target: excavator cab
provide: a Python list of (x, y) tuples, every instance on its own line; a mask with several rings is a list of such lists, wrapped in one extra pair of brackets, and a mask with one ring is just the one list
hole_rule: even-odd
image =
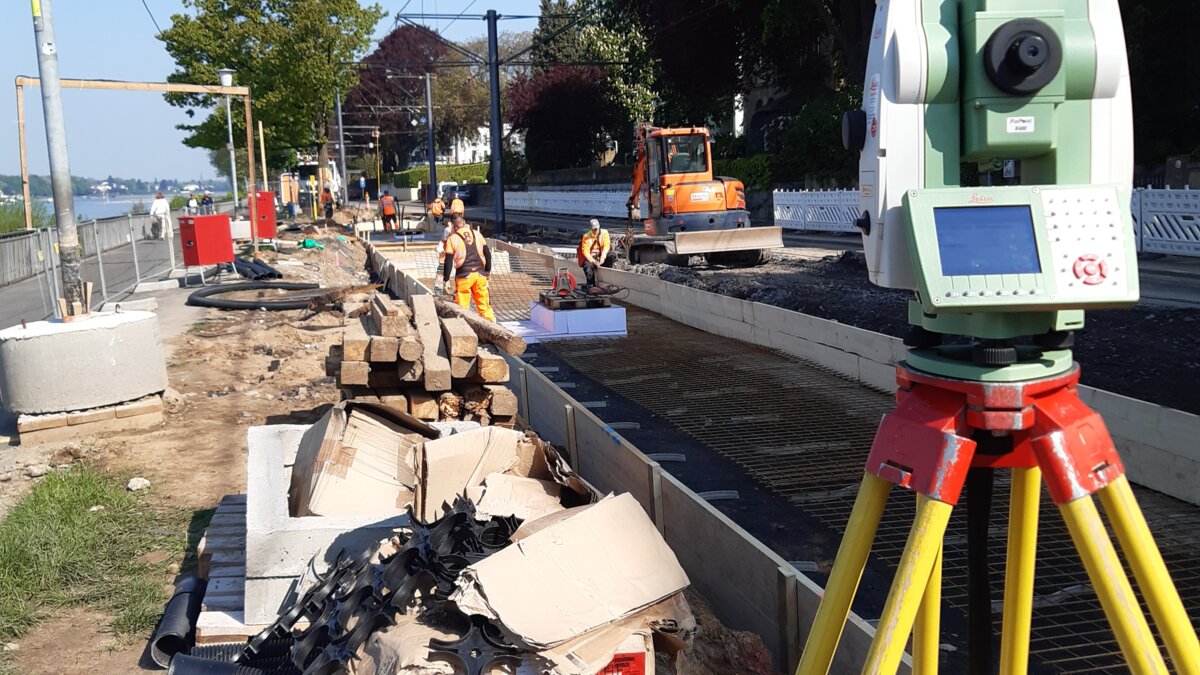
[(666, 262), (685, 266), (690, 255), (704, 255), (710, 264), (753, 265), (761, 261), (765, 249), (782, 247), (782, 230), (774, 227), (752, 228), (743, 185), (738, 179), (713, 176), (710, 136), (706, 127), (664, 129), (641, 125), (636, 138), (637, 161), (634, 171), (633, 188), (628, 202), (631, 230), (640, 224), (643, 232), (626, 244), (631, 262)]

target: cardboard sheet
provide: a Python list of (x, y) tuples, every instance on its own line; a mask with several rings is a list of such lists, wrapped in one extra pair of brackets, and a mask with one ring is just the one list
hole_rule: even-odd
[[(416, 451), (417, 480), (414, 511), (419, 521), (430, 523), (446, 514), (446, 505), (452, 504), (458, 496), (482, 498), (485, 478), (496, 474), (556, 483), (569, 489), (560, 492), (566, 497), (569, 505), (591, 502), (595, 497), (582, 481), (562, 461), (552, 447), (537, 438), (518, 431), (495, 427), (484, 427), (439, 439), (424, 442)], [(516, 493), (510, 493), (508, 497), (517, 497)], [(539, 496), (536, 502), (544, 503)]]
[(533, 520), (564, 509), (560, 502), (561, 487), (555, 482), (494, 473), (486, 477), (482, 486), (468, 489), (468, 497), (476, 506), (476, 518), (482, 520), (494, 517), (514, 516), (523, 520)]
[(412, 502), (415, 490), (415, 451), (420, 442), (437, 435), (437, 431), (401, 412), (382, 406), (353, 402), (344, 402), (334, 407), (304, 434), (293, 466), (289, 497), (290, 512), (295, 516), (393, 515), (404, 511)]
[(562, 644), (596, 628), (617, 622), (684, 589), (688, 584), (687, 576), (648, 517), (630, 494), (611, 497), (535, 533), (463, 571), (451, 598), (463, 611), (498, 620), (510, 632), (539, 650)]

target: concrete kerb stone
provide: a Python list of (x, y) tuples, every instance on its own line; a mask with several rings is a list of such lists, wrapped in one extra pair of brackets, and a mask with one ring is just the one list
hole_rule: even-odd
[(246, 594), (246, 624), (267, 623), (275, 617), (291, 585), (304, 571), (315, 555), (319, 567), (332, 561), (341, 550), (353, 555), (390, 536), (394, 528), (409, 525), (407, 514), (347, 517), (291, 517), (288, 507), (291, 468), (303, 434), (309, 427), (305, 425), (250, 426), (247, 433)]
[(158, 300), (154, 297), (131, 300), (127, 300), (116, 302), (107, 302), (102, 305), (99, 311), (104, 312), (110, 312), (115, 311), (119, 307), (122, 311), (131, 310), (156, 312), (158, 308)]

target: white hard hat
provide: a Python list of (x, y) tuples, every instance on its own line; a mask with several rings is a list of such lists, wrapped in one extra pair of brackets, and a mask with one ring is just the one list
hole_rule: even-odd
[(589, 220), (589, 225), (591, 229), (600, 229), (600, 224), (598, 219), (593, 218)]

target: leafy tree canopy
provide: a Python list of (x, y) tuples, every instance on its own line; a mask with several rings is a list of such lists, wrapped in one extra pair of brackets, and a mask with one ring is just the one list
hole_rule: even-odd
[[(182, 0), (186, 12), (172, 16), (172, 25), (159, 35), (176, 64), (176, 70), (167, 77), (170, 82), (215, 84), (221, 67), (236, 69), (235, 83), (251, 87), (254, 114), (270, 132), (270, 154), (278, 164), (289, 151), (318, 149), (324, 157), (336, 86), (346, 89), (348, 66), (368, 45), (372, 31), (384, 12), (378, 5), (363, 6), (356, 0)], [(171, 104), (184, 108), (189, 116), (215, 108), (199, 123), (179, 126), (189, 133), (184, 142), (191, 147), (221, 149), (226, 143), (224, 110), (216, 96), (171, 93), (165, 97)], [(240, 115), (235, 114), (235, 144), (244, 144), (245, 132)]]

